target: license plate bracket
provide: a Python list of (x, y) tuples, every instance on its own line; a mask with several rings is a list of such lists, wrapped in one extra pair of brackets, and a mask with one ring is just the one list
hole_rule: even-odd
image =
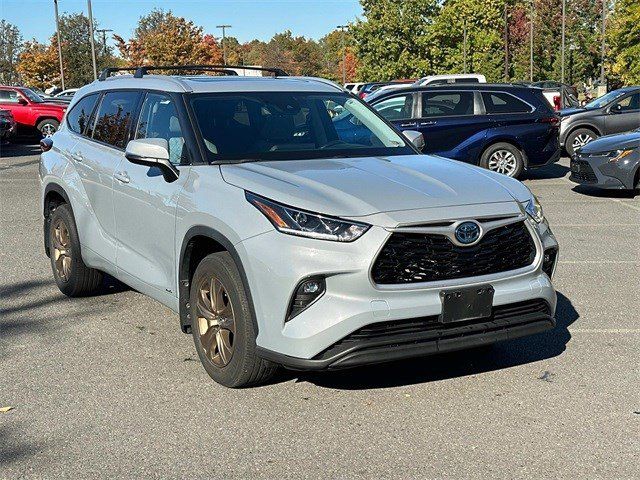
[(492, 313), (493, 299), (495, 289), (490, 285), (479, 285), (479, 286), (439, 291), (442, 305), (442, 312), (439, 317), (439, 322), (444, 323), (458, 322), (491, 317)]

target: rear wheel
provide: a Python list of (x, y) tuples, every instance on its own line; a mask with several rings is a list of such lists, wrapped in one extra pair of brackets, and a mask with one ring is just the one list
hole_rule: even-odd
[(61, 292), (70, 297), (86, 296), (96, 291), (102, 282), (102, 272), (86, 266), (81, 257), (79, 238), (72, 212), (68, 205), (64, 204), (59, 206), (53, 211), (49, 224), (49, 236), (50, 258), (55, 281)]
[(567, 136), (565, 147), (569, 156), (573, 157), (578, 149), (584, 146), (592, 141), (599, 136), (592, 130), (585, 128), (578, 128)]
[(276, 365), (260, 358), (256, 354), (256, 338), (257, 334), (251, 309), (239, 272), (230, 254), (226, 252), (212, 253), (204, 258), (196, 269), (191, 283), (190, 302), (191, 329), (196, 349), (204, 368), (212, 379), (227, 387), (245, 387), (266, 382), (276, 372)]
[(38, 123), (37, 127), (36, 127), (43, 137), (49, 137), (53, 135), (57, 131), (59, 127), (59, 122), (54, 119), (44, 119)]
[(504, 174), (517, 179), (524, 169), (524, 159), (522, 154), (519, 149), (510, 143), (501, 142), (489, 146), (482, 154), (480, 162), (480, 166), (489, 170)]

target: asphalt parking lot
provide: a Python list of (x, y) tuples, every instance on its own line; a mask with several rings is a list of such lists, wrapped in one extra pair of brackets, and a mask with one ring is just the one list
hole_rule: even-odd
[(640, 466), (640, 197), (576, 188), (568, 179), (568, 160), (529, 175), (525, 183), (538, 195), (561, 246), (561, 260), (554, 280), (559, 293), (558, 326), (552, 331), (488, 348), (335, 373), (305, 375), (283, 372), (273, 384), (253, 389), (229, 390), (212, 382), (198, 362), (191, 337), (180, 333), (177, 316), (161, 305), (116, 283), (107, 284), (99, 297), (69, 300), (56, 289), (43, 247), (37, 183), (38, 149), (25, 144), (0, 148), (0, 407), (15, 407), (0, 416), (0, 478), (188, 477), (229, 478), (409, 478), (421, 477), (546, 478), (637, 478)]

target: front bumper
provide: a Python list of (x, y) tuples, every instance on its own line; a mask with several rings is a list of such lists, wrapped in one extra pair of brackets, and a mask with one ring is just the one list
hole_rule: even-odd
[(640, 164), (640, 149), (636, 149), (632, 154), (617, 162), (612, 162), (610, 157), (595, 154), (591, 155), (578, 153), (570, 162), (571, 173), (569, 179), (574, 182), (579, 184), (592, 186), (605, 189), (635, 189), (635, 176)]
[[(328, 242), (282, 234), (274, 230), (248, 239), (236, 245), (248, 278), (258, 324), (258, 355), (293, 368), (302, 369), (340, 368), (468, 347), (534, 333), (553, 327), (556, 302), (556, 294), (548, 275), (542, 271), (543, 251), (559, 247), (546, 223), (534, 226), (526, 221), (536, 244), (537, 255), (532, 265), (515, 271), (447, 281), (399, 285), (376, 285), (371, 278), (371, 267), (378, 253), (389, 237), (390, 230), (375, 225), (354, 243)], [(443, 311), (439, 292), (444, 288), (478, 285), (490, 283), (495, 291), (493, 300), (494, 316), (479, 322), (452, 325), (445, 329), (432, 320)], [(365, 343), (350, 344), (348, 348), (339, 348), (351, 334), (371, 325), (393, 324), (398, 325), (407, 321), (421, 321), (425, 327), (424, 331), (405, 333), (399, 338), (387, 335), (371, 344), (369, 338)], [(312, 305), (289, 321), (285, 321), (293, 293), (301, 280), (313, 276), (323, 276), (326, 282), (326, 292)], [(499, 309), (529, 301), (543, 301), (546, 310), (524, 315), (500, 317)], [(464, 206), (465, 218), (476, 218), (488, 214), (486, 206)], [(435, 212), (411, 211), (411, 218), (426, 218)], [(448, 213), (462, 211), (454, 206)]]

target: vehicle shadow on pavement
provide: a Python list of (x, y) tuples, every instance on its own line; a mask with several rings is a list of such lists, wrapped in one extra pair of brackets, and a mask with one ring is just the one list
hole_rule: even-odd
[(568, 167), (555, 163), (544, 167), (525, 171), (522, 176), (521, 180), (537, 180), (550, 179), (563, 178), (568, 174), (570, 170)]
[(640, 191), (636, 190), (623, 190), (603, 189), (582, 185), (577, 185), (571, 189), (572, 191), (581, 195), (600, 198), (623, 199), (633, 199), (635, 196), (640, 194)]
[(569, 299), (559, 292), (556, 316), (557, 325), (554, 329), (532, 336), (496, 344), (491, 346), (389, 363), (333, 372), (301, 374), (297, 381), (306, 381), (321, 387), (350, 390), (381, 388), (388, 388), (429, 382), (483, 373), (547, 359), (562, 354), (571, 338), (568, 327), (576, 321), (580, 316)]
[[(13, 429), (11, 429), (9, 424), (0, 425), (0, 472), (3, 466), (7, 466), (13, 463), (20, 461), (21, 459), (31, 457), (37, 454), (43, 448), (42, 444), (37, 445), (30, 443), (26, 443), (23, 436)], [(4, 415), (12, 415), (17, 411), (13, 411)]]
[[(31, 140), (25, 140), (18, 143), (11, 143), (3, 145), (0, 145), (0, 159), (4, 159), (27, 156), (38, 155), (42, 152), (37, 141)], [(39, 162), (39, 159), (29, 161), (29, 163), (35, 163)]]

